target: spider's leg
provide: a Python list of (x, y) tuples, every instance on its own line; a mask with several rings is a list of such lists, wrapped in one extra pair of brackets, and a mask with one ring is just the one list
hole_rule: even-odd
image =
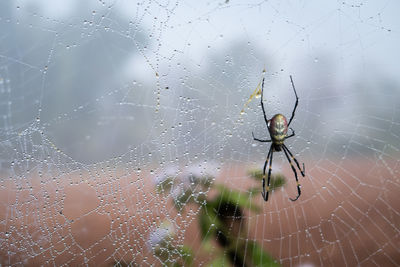
[(296, 98), (296, 100), (294, 108), (292, 112), (292, 114), (290, 119), (288, 125), (289, 126), (294, 117), (295, 113), (298, 103), (299, 98), (298, 98), (297, 94), (293, 81), (291, 74), (290, 77), (291, 82)]
[[(265, 201), (268, 201), (269, 190), (270, 182), (272, 167), (272, 159), (273, 153), (272, 146), (271, 144), (270, 149), (267, 158), (267, 159), (264, 165), (263, 172), (263, 192), (261, 193)], [(268, 163), (268, 159), (269, 161), (269, 167), (267, 184), (267, 188), (265, 188), (265, 175), (266, 167)]]
[(300, 197), (301, 193), (300, 183), (299, 183), (296, 169), (295, 168), (292, 163), (286, 150), (288, 148), (284, 149), (286, 148), (284, 146), (283, 150), (285, 154), (285, 155), (288, 160), (295, 175), (295, 179), (296, 179), (298, 195), (294, 199), (290, 198), (288, 198), (292, 201), (295, 201)]
[(265, 162), (264, 164), (263, 171), (263, 177), (262, 182), (263, 192), (261, 192), (261, 194), (263, 197), (264, 200), (265, 198), (265, 175), (266, 167), (268, 164), (270, 157), (272, 149), (272, 145), (271, 145)]
[(263, 98), (264, 82), (265, 78), (263, 78), (262, 83), (262, 87), (261, 96), (260, 100), (263, 113), (264, 118), (268, 129), (269, 131), (268, 121), (265, 111), (264, 105), (263, 102)]
[(303, 169), (300, 168), (300, 165), (298, 161), (297, 160), (286, 146), (287, 145), (283, 144), (284, 149), (286, 149), (286, 150), (289, 154), (290, 156), (295, 162), (303, 177), (305, 176), (305, 166), (303, 162)]
[(292, 132), (292, 134), (285, 137), (285, 139), (287, 139), (291, 137), (295, 136), (295, 132), (291, 127), (290, 129)]
[(264, 140), (256, 138), (255, 137), (253, 131), (252, 133), (253, 139), (260, 142), (270, 142), (273, 140)]

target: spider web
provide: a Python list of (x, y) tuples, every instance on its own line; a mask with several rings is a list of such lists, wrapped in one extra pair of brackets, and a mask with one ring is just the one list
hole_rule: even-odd
[(297, 202), (288, 200), (297, 193), (293, 174), (282, 153), (274, 153), (273, 173), (284, 173), (286, 185), (274, 191), (266, 204), (259, 196), (251, 199), (262, 208), (260, 213), (245, 212), (244, 218), (248, 226), (246, 243), (256, 241), (283, 266), (396, 266), (400, 264), (399, 208), (400, 100), (397, 48), (400, 42), (396, 2), (343, 1), (331, 3), (279, 1), (214, 1), (194, 3), (149, 0), (132, 3), (125, 1), (62, 1), (56, 4), (45, 1), (3, 1), (0, 5), (0, 165), (0, 265), (111, 265), (115, 263), (137, 265), (167, 264), (183, 257), (179, 250), (167, 250), (167, 261), (153, 255), (152, 246), (164, 236), (173, 233), (175, 246), (186, 245), (194, 250), (194, 265), (207, 265), (217, 256), (219, 249), (204, 250), (198, 226), (199, 205), (187, 205), (184, 212), (179, 212), (171, 203), (180, 187), (166, 194), (156, 193), (155, 184), (162, 175), (212, 174), (215, 182), (245, 193), (251, 185), (262, 185), (249, 178), (248, 170), (262, 168), (270, 144), (252, 141), (251, 131), (259, 138), (268, 138), (258, 97), (253, 99), (241, 115), (241, 110), (259, 82), (265, 69), (265, 104), (268, 118), (279, 112), (290, 116), (295, 100), (289, 78), (293, 76), (300, 102), (292, 126), (297, 135), (285, 142), (300, 162), (306, 163), (306, 177), (300, 179), (302, 194)]

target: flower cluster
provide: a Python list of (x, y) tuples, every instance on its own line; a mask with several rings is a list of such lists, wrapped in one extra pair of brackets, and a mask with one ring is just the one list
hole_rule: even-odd
[(175, 166), (169, 166), (161, 171), (154, 179), (158, 192), (163, 193), (170, 193), (175, 205), (178, 210), (182, 210), (185, 205), (190, 201), (194, 201), (198, 203), (204, 199), (205, 199), (205, 195), (208, 191), (219, 171), (218, 165), (210, 163), (201, 163), (197, 164), (189, 165), (182, 168)]

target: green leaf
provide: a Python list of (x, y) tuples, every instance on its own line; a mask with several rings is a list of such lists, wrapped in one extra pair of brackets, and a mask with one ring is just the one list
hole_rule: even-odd
[(247, 247), (248, 249), (248, 253), (245, 257), (251, 257), (252, 265), (253, 266), (277, 267), (280, 266), (268, 253), (263, 250), (263, 249), (257, 242), (253, 241), (248, 241)]
[(218, 226), (220, 225), (220, 221), (218, 220), (217, 215), (212, 207), (208, 205), (204, 205), (199, 213), (199, 223), (202, 236), (202, 238), (206, 240), (214, 235)]
[(176, 209), (180, 212), (182, 211), (185, 205), (189, 202), (192, 195), (192, 191), (189, 189), (186, 190), (186, 191), (177, 196), (174, 200), (174, 204)]
[(158, 193), (168, 193), (170, 192), (175, 179), (175, 177), (171, 177), (173, 176), (169, 177), (164, 180), (156, 185), (156, 189)]
[(257, 196), (258, 196), (261, 191), (262, 191), (262, 187), (260, 186), (254, 186), (256, 187), (252, 187), (248, 189), (248, 194), (252, 196), (252, 197)]
[(184, 245), (179, 249), (181, 256), (182, 254), (182, 259), (184, 263), (184, 266), (188, 266), (192, 265), (193, 261), (193, 252), (191, 248), (185, 245)]
[(257, 181), (262, 180), (263, 175), (263, 171), (260, 169), (252, 169), (248, 171), (248, 175), (257, 180)]
[(220, 256), (215, 259), (209, 264), (206, 266), (211, 267), (221, 267), (230, 266), (229, 261), (224, 255), (222, 255)]
[(241, 208), (251, 210), (259, 213), (260, 207), (254, 204), (251, 197), (249, 193), (236, 191), (228, 188), (222, 185), (216, 185), (217, 189), (220, 193), (214, 202), (217, 203), (225, 202), (237, 205)]
[[(270, 186), (270, 190), (274, 190), (278, 188), (283, 186), (286, 182), (285, 176), (283, 174), (279, 173), (275, 174), (271, 174)], [(256, 170), (252, 170), (247, 173), (250, 175), (250, 176), (258, 181), (262, 180), (263, 176), (263, 174), (262, 170), (258, 170), (260, 169)], [(260, 183), (260, 187), (262, 190), (262, 186)]]
[(278, 188), (283, 186), (286, 183), (285, 176), (281, 174), (276, 174), (271, 177), (270, 186), (271, 189), (274, 190)]
[(206, 252), (211, 253), (209, 252), (214, 252), (215, 248), (215, 247), (210, 239), (204, 239), (203, 238), (202, 243), (201, 249), (205, 251)]

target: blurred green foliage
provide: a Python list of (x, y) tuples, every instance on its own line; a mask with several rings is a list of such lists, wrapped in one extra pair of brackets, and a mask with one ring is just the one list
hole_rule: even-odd
[(193, 252), (191, 248), (185, 245), (177, 247), (170, 242), (161, 242), (154, 250), (153, 252), (156, 257), (162, 261), (164, 266), (173, 267), (187, 266), (191, 266), (193, 261)]
[[(274, 190), (278, 188), (283, 186), (286, 182), (284, 175), (283, 175), (279, 173), (277, 174), (271, 174), (270, 187), (271, 190)], [(263, 173), (262, 170), (256, 169), (257, 170), (252, 170), (247, 173), (253, 178), (258, 181), (261, 181), (263, 177)], [(261, 191), (262, 187), (260, 190)]]
[[(212, 253), (217, 256), (209, 263), (209, 266), (280, 266), (277, 262), (265, 251), (261, 245), (247, 236), (249, 232), (246, 223), (244, 214), (249, 212), (258, 213), (261, 211), (261, 207), (256, 204), (254, 200), (254, 196), (258, 196), (262, 189), (261, 183), (245, 191), (237, 191), (220, 184), (214, 184), (214, 176), (206, 175), (196, 176), (191, 174), (184, 177), (168, 177), (160, 182), (156, 188), (158, 193), (169, 193), (173, 198), (174, 205), (179, 212), (184, 212), (184, 207), (190, 203), (195, 204), (200, 206), (198, 222), (203, 241), (202, 246), (203, 250), (210, 252), (217, 246), (217, 252)], [(163, 261), (171, 258), (171, 253), (178, 252), (181, 256), (181, 260), (172, 265), (166, 264), (168, 266), (184, 266), (191, 265), (193, 261), (193, 254), (189, 247), (183, 246), (181, 250), (177, 250), (166, 243), (160, 243), (160, 246), (154, 250), (154, 254)], [(286, 181), (284, 176), (280, 174), (271, 175), (271, 180), (270, 187), (272, 191), (284, 185)], [(254, 170), (247, 173), (257, 181), (261, 181), (263, 176), (262, 171)], [(211, 190), (217, 193), (212, 197), (208, 197), (207, 194)]]
[(199, 214), (199, 221), (203, 242), (212, 242), (209, 240), (216, 240), (221, 249), (219, 254), (210, 264), (210, 266), (227, 266), (227, 262), (235, 266), (279, 266), (269, 254), (263, 250), (261, 246), (255, 241), (249, 241), (245, 222), (244, 214), (245, 210), (252, 212), (258, 212), (262, 209), (253, 202), (253, 192), (249, 191), (243, 193), (226, 187), (222, 185), (215, 185), (214, 188), (219, 192), (214, 198), (210, 199), (203, 205)]
[(168, 191), (168, 193), (171, 189), (173, 185), (174, 181), (174, 177), (172, 176), (168, 176), (162, 181), (156, 185), (156, 189), (158, 193), (163, 193)]

